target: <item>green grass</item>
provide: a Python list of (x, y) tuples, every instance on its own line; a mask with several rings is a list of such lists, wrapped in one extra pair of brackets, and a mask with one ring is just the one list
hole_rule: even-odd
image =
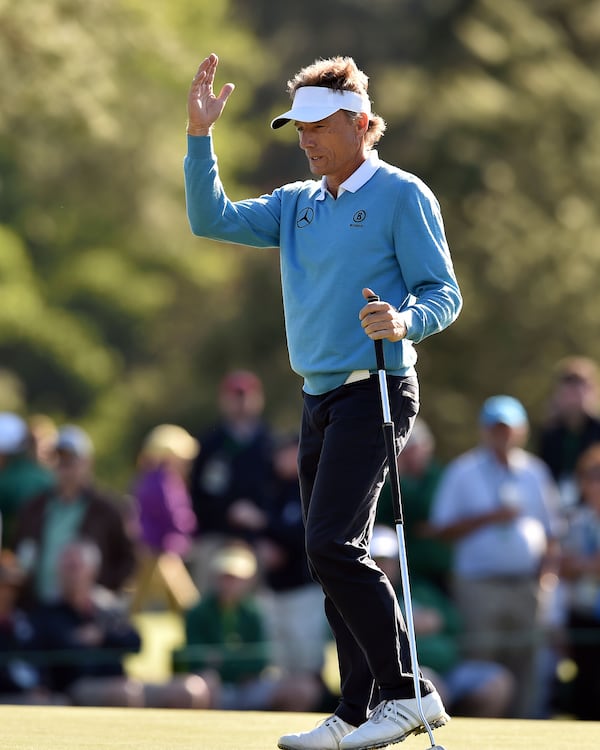
[[(310, 730), (322, 717), (318, 715), (269, 712), (176, 711), (170, 710), (0, 706), (0, 747), (12, 750), (192, 750), (268, 750), (276, 747), (278, 737), (284, 732)], [(547, 750), (596, 750), (600, 739), (600, 723), (549, 720), (544, 721), (491, 720), (458, 718), (435, 733), (436, 740), (448, 750), (529, 750), (536, 748)], [(427, 735), (418, 735), (395, 747), (405, 750), (428, 750), (430, 744)]]

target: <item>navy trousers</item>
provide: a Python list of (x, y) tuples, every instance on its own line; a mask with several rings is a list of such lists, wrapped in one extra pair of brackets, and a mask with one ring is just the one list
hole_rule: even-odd
[[(369, 708), (381, 700), (415, 697), (406, 627), (392, 586), (370, 557), (369, 550), (378, 497), (385, 478), (387, 465), (382, 426), (383, 419), (377, 374), (368, 379), (345, 385), (319, 396), (305, 394), (299, 455), (299, 473), (306, 534), (306, 548), (312, 575), (322, 586), (325, 596), (325, 612), (336, 642), (341, 682), (341, 699), (336, 715), (355, 726), (364, 722)], [(399, 449), (405, 444), (419, 409), (418, 382), (416, 378), (388, 376), (389, 401)], [(421, 680), (422, 695), (431, 690), (430, 685)]]

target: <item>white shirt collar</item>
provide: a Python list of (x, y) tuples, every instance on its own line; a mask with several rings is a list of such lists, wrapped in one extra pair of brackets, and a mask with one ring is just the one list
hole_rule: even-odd
[[(339, 186), (338, 193), (338, 198), (345, 191), (354, 193), (360, 189), (375, 173), (379, 167), (380, 161), (377, 150), (370, 150), (367, 154), (365, 161)], [(327, 186), (326, 176), (322, 176), (321, 187), (317, 200), (324, 200), (328, 191)]]

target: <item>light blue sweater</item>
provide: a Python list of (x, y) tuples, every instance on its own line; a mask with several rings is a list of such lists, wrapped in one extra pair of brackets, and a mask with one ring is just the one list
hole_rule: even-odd
[(445, 236), (438, 202), (428, 188), (416, 177), (379, 160), (374, 175), (355, 192), (343, 191), (336, 199), (321, 190), (321, 183), (313, 180), (288, 184), (256, 199), (231, 202), (226, 195), (218, 175), (217, 162), (210, 137), (188, 136), (188, 151), (184, 163), (188, 218), (194, 235), (256, 247), (279, 247), (285, 320), (291, 368), (304, 378), (304, 390), (310, 394), (322, 394), (342, 384), (352, 370), (376, 370), (373, 341), (365, 335), (357, 315), (365, 303), (361, 289), (367, 287), (403, 312), (408, 331), (407, 339), (394, 343), (384, 341), (387, 371), (393, 374), (413, 374), (416, 357), (413, 344), (447, 327), (458, 316), (462, 303)]

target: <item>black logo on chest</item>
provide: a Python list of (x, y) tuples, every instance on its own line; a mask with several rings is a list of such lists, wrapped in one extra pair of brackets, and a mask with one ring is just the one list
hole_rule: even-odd
[(367, 213), (364, 209), (358, 209), (354, 214), (352, 218), (351, 227), (362, 227), (366, 219)]
[(314, 218), (314, 211), (311, 207), (307, 207), (300, 210), (297, 215), (296, 220), (296, 224), (297, 228), (301, 229), (311, 224)]

